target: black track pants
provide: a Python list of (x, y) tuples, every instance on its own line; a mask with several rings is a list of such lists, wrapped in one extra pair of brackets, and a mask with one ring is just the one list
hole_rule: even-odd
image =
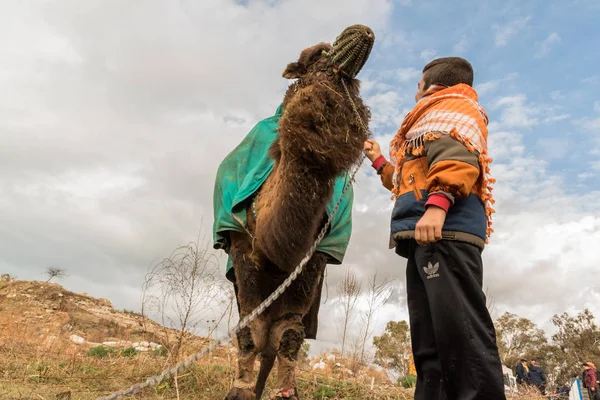
[(496, 341), (494, 326), (486, 306), (486, 299), (482, 289), (482, 267), (481, 250), (475, 246), (463, 242), (443, 240), (426, 246), (419, 246), (414, 240), (410, 247), (406, 274), (408, 304), (413, 352), (417, 376), (415, 400), (505, 400), (503, 376)]

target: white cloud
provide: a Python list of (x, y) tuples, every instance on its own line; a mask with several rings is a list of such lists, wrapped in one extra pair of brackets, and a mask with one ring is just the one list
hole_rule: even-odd
[(403, 6), (407, 7), (412, 5), (412, 0), (399, 0), (399, 4)]
[(526, 27), (528, 22), (531, 20), (531, 16), (524, 17), (515, 19), (504, 25), (500, 25), (496, 24), (492, 26), (495, 33), (495, 43), (497, 47), (501, 47), (505, 46), (521, 31)]
[(600, 117), (588, 117), (581, 119), (578, 121), (578, 125), (582, 127), (583, 129), (589, 133), (591, 133), (596, 134), (600, 132)]
[(596, 176), (596, 174), (585, 172), (587, 173), (581, 173), (577, 175), (578, 179), (584, 181), (582, 180), (587, 180)]
[(421, 70), (411, 67), (406, 68), (400, 68), (396, 70), (396, 78), (402, 83), (406, 83), (414, 81), (414, 86), (415, 88), (421, 76)]
[(492, 107), (502, 109), (501, 117), (504, 126), (510, 127), (525, 128), (534, 126), (538, 124), (539, 120), (537, 117), (538, 111), (536, 108), (530, 105), (526, 104), (526, 97), (523, 93), (518, 95), (501, 97)]
[(50, 6), (18, 2), (0, 7), (0, 90), (0, 147), (2, 151), (0, 216), (5, 223), (0, 231), (1, 270), (23, 279), (39, 279), (44, 268), (54, 264), (66, 268), (70, 274), (64, 284), (100, 297), (111, 295), (111, 301), (119, 308), (138, 308), (115, 282), (126, 282), (133, 287), (139, 287), (146, 269), (152, 260), (168, 255), (175, 246), (196, 238), (199, 228), (209, 233), (212, 223), (212, 191), (217, 166), (259, 120), (273, 114), (289, 82), (281, 77), (282, 70), (306, 47), (322, 41), (333, 41), (343, 28), (358, 21), (373, 28), (380, 44), (393, 7), (392, 0), (308, 1), (273, 2), (254, 1), (245, 6), (221, 0), (165, 2), (152, 0), (139, 4), (67, 0)]
[(556, 115), (553, 115), (545, 117), (542, 121), (545, 123), (550, 123), (562, 121), (570, 118), (572, 116), (569, 114), (560, 114)]
[(476, 90), (480, 96), (492, 93), (496, 91), (502, 85), (515, 81), (518, 77), (518, 73), (513, 73), (508, 74), (502, 78), (492, 80), (480, 83), (475, 85)]
[(366, 98), (365, 101), (371, 109), (372, 115), (372, 120), (371, 124), (376, 126), (381, 125), (392, 124), (396, 118), (401, 112), (401, 108), (403, 101), (398, 92), (390, 90), (385, 92), (379, 92)]
[(539, 124), (551, 124), (571, 118), (570, 114), (564, 113), (559, 113), (562, 107), (556, 104), (534, 104), (527, 101), (526, 95), (522, 94), (500, 97), (492, 105), (492, 109), (501, 109), (501, 117), (504, 126), (514, 128), (531, 128)]
[[(493, 128), (490, 132), (490, 155), (498, 161), (492, 164), (492, 172), (498, 180), (494, 191), (497, 202), (494, 227), (495, 231), (485, 252), (486, 272), (485, 280), (496, 300), (497, 310), (508, 310), (533, 319), (540, 324), (547, 323), (552, 313), (562, 312), (572, 306), (578, 308), (590, 305), (596, 314), (600, 311), (590, 298), (581, 293), (599, 296), (600, 288), (585, 277), (586, 273), (592, 273), (598, 255), (596, 250), (586, 247), (600, 239), (600, 218), (594, 217), (600, 210), (596, 202), (588, 203), (595, 193), (569, 195), (561, 189), (564, 185), (560, 178), (547, 172), (547, 166), (533, 156), (529, 156), (519, 133)], [(503, 118), (497, 127), (512, 125)]]
[(563, 138), (559, 139), (553, 138), (544, 138), (538, 140), (536, 145), (539, 150), (541, 154), (544, 154), (545, 159), (561, 159), (565, 157), (569, 153), (570, 149), (569, 142), (568, 138)]
[(536, 54), (536, 58), (541, 58), (547, 56), (553, 47), (557, 44), (561, 43), (561, 39), (559, 35), (555, 32), (552, 32), (541, 44), (539, 49), (537, 53)]
[(402, 32), (389, 31), (384, 33), (381, 37), (381, 46), (383, 49), (387, 49), (391, 47), (398, 47), (406, 49), (411, 47), (415, 43), (413, 43), (408, 39), (406, 34)]
[(458, 55), (465, 53), (468, 45), (468, 42), (466, 36), (463, 36), (458, 43), (456, 43), (453, 47), (453, 53), (454, 53)]
[(595, 85), (599, 83), (600, 83), (600, 76), (596, 75), (588, 77), (582, 79), (581, 82), (587, 84)]
[(550, 98), (554, 101), (564, 100), (564, 96), (560, 91), (556, 90), (557, 91), (552, 91), (550, 94)]
[(424, 49), (420, 54), (421, 59), (425, 60), (427, 62), (432, 61), (436, 54), (436, 51), (433, 49)]

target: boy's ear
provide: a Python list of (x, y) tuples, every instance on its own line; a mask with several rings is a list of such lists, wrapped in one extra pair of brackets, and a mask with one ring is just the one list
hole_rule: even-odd
[(294, 62), (287, 65), (287, 66), (283, 73), (283, 77), (287, 79), (293, 79), (298, 78), (303, 74), (305, 73), (305, 69), (303, 65), (298, 62)]

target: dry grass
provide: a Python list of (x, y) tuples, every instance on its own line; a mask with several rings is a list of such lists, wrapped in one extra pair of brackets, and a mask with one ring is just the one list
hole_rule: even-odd
[[(0, 350), (0, 398), (8, 400), (36, 399), (43, 400), (55, 399), (58, 394), (65, 392), (71, 392), (73, 400), (82, 399), (94, 399), (128, 387), (162, 371), (168, 359), (157, 355), (141, 353), (132, 358), (119, 356), (100, 359), (88, 356), (76, 355), (70, 356), (32, 351), (32, 347), (2, 346)], [(400, 388), (394, 385), (375, 385), (372, 391), (369, 384), (334, 378), (335, 373), (324, 374), (305, 371), (299, 371), (298, 382), (300, 394), (303, 399), (384, 399), (412, 399), (412, 391)], [(220, 348), (216, 354), (198, 363), (178, 377), (178, 384), (181, 400), (201, 399), (223, 399), (232, 382), (234, 371), (233, 357), (228, 357), (227, 348)], [(134, 399), (176, 399), (174, 381), (165, 381), (153, 389), (147, 390), (140, 394), (128, 397)], [(544, 398), (534, 393), (520, 397), (507, 396), (508, 399), (539, 400)], [(274, 383), (270, 379), (269, 386)]]
[[(96, 299), (66, 291), (60, 285), (35, 282), (0, 280), (0, 400), (27, 399), (45, 400), (56, 399), (58, 394), (70, 392), (72, 400), (94, 399), (126, 388), (159, 373), (173, 363), (168, 358), (152, 352), (139, 353), (132, 357), (126, 357), (117, 352), (104, 358), (88, 356), (88, 350), (97, 343), (110, 340), (157, 341), (173, 333), (151, 321), (145, 320), (137, 314), (115, 311), (107, 300)], [(403, 400), (412, 398), (412, 391), (386, 383), (385, 376), (372, 369), (357, 372), (352, 363), (342, 362), (343, 368), (328, 366), (324, 371), (312, 372), (308, 366), (298, 373), (298, 388), (303, 399), (352, 399)], [(235, 351), (229, 347), (220, 347), (217, 351), (193, 366), (178, 377), (179, 398), (183, 400), (210, 399), (222, 399), (233, 383)], [(171, 380), (129, 398), (135, 399), (176, 399), (175, 381)], [(194, 337), (188, 343), (185, 353), (192, 354), (207, 344), (206, 339)], [(78, 345), (69, 340), (71, 333), (87, 338), (85, 345)], [(539, 396), (533, 395), (519, 398), (525, 400), (539, 400)], [(375, 378), (375, 386), (371, 389), (371, 378)], [(268, 386), (273, 384), (273, 374)]]
[[(150, 354), (140, 354), (131, 358), (117, 356), (100, 359), (88, 356), (76, 355), (69, 357), (41, 352), (32, 352), (31, 347), (3, 346), (0, 350), (0, 399), (55, 399), (58, 394), (69, 391), (72, 395), (72, 399), (94, 399), (128, 387), (162, 371), (166, 364), (167, 358)], [(218, 353), (210, 358), (203, 360), (178, 377), (178, 384), (181, 399), (223, 399), (232, 382), (234, 373), (233, 358), (228, 359), (226, 349), (220, 349)], [(300, 395), (306, 399), (411, 399), (411, 392), (394, 386), (384, 387), (377, 384), (372, 392), (369, 385), (360, 382), (340, 381), (320, 374), (308, 372), (300, 372), (298, 379)], [(168, 399), (177, 398), (173, 381), (165, 381), (156, 387), (131, 398), (156, 399)]]

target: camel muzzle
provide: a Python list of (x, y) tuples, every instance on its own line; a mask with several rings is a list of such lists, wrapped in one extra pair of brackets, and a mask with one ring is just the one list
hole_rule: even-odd
[(349, 78), (355, 78), (364, 66), (371, 52), (375, 39), (375, 35), (372, 29), (363, 25), (356, 24), (348, 27), (337, 37), (333, 45), (332, 61), (339, 71), (341, 73)]

